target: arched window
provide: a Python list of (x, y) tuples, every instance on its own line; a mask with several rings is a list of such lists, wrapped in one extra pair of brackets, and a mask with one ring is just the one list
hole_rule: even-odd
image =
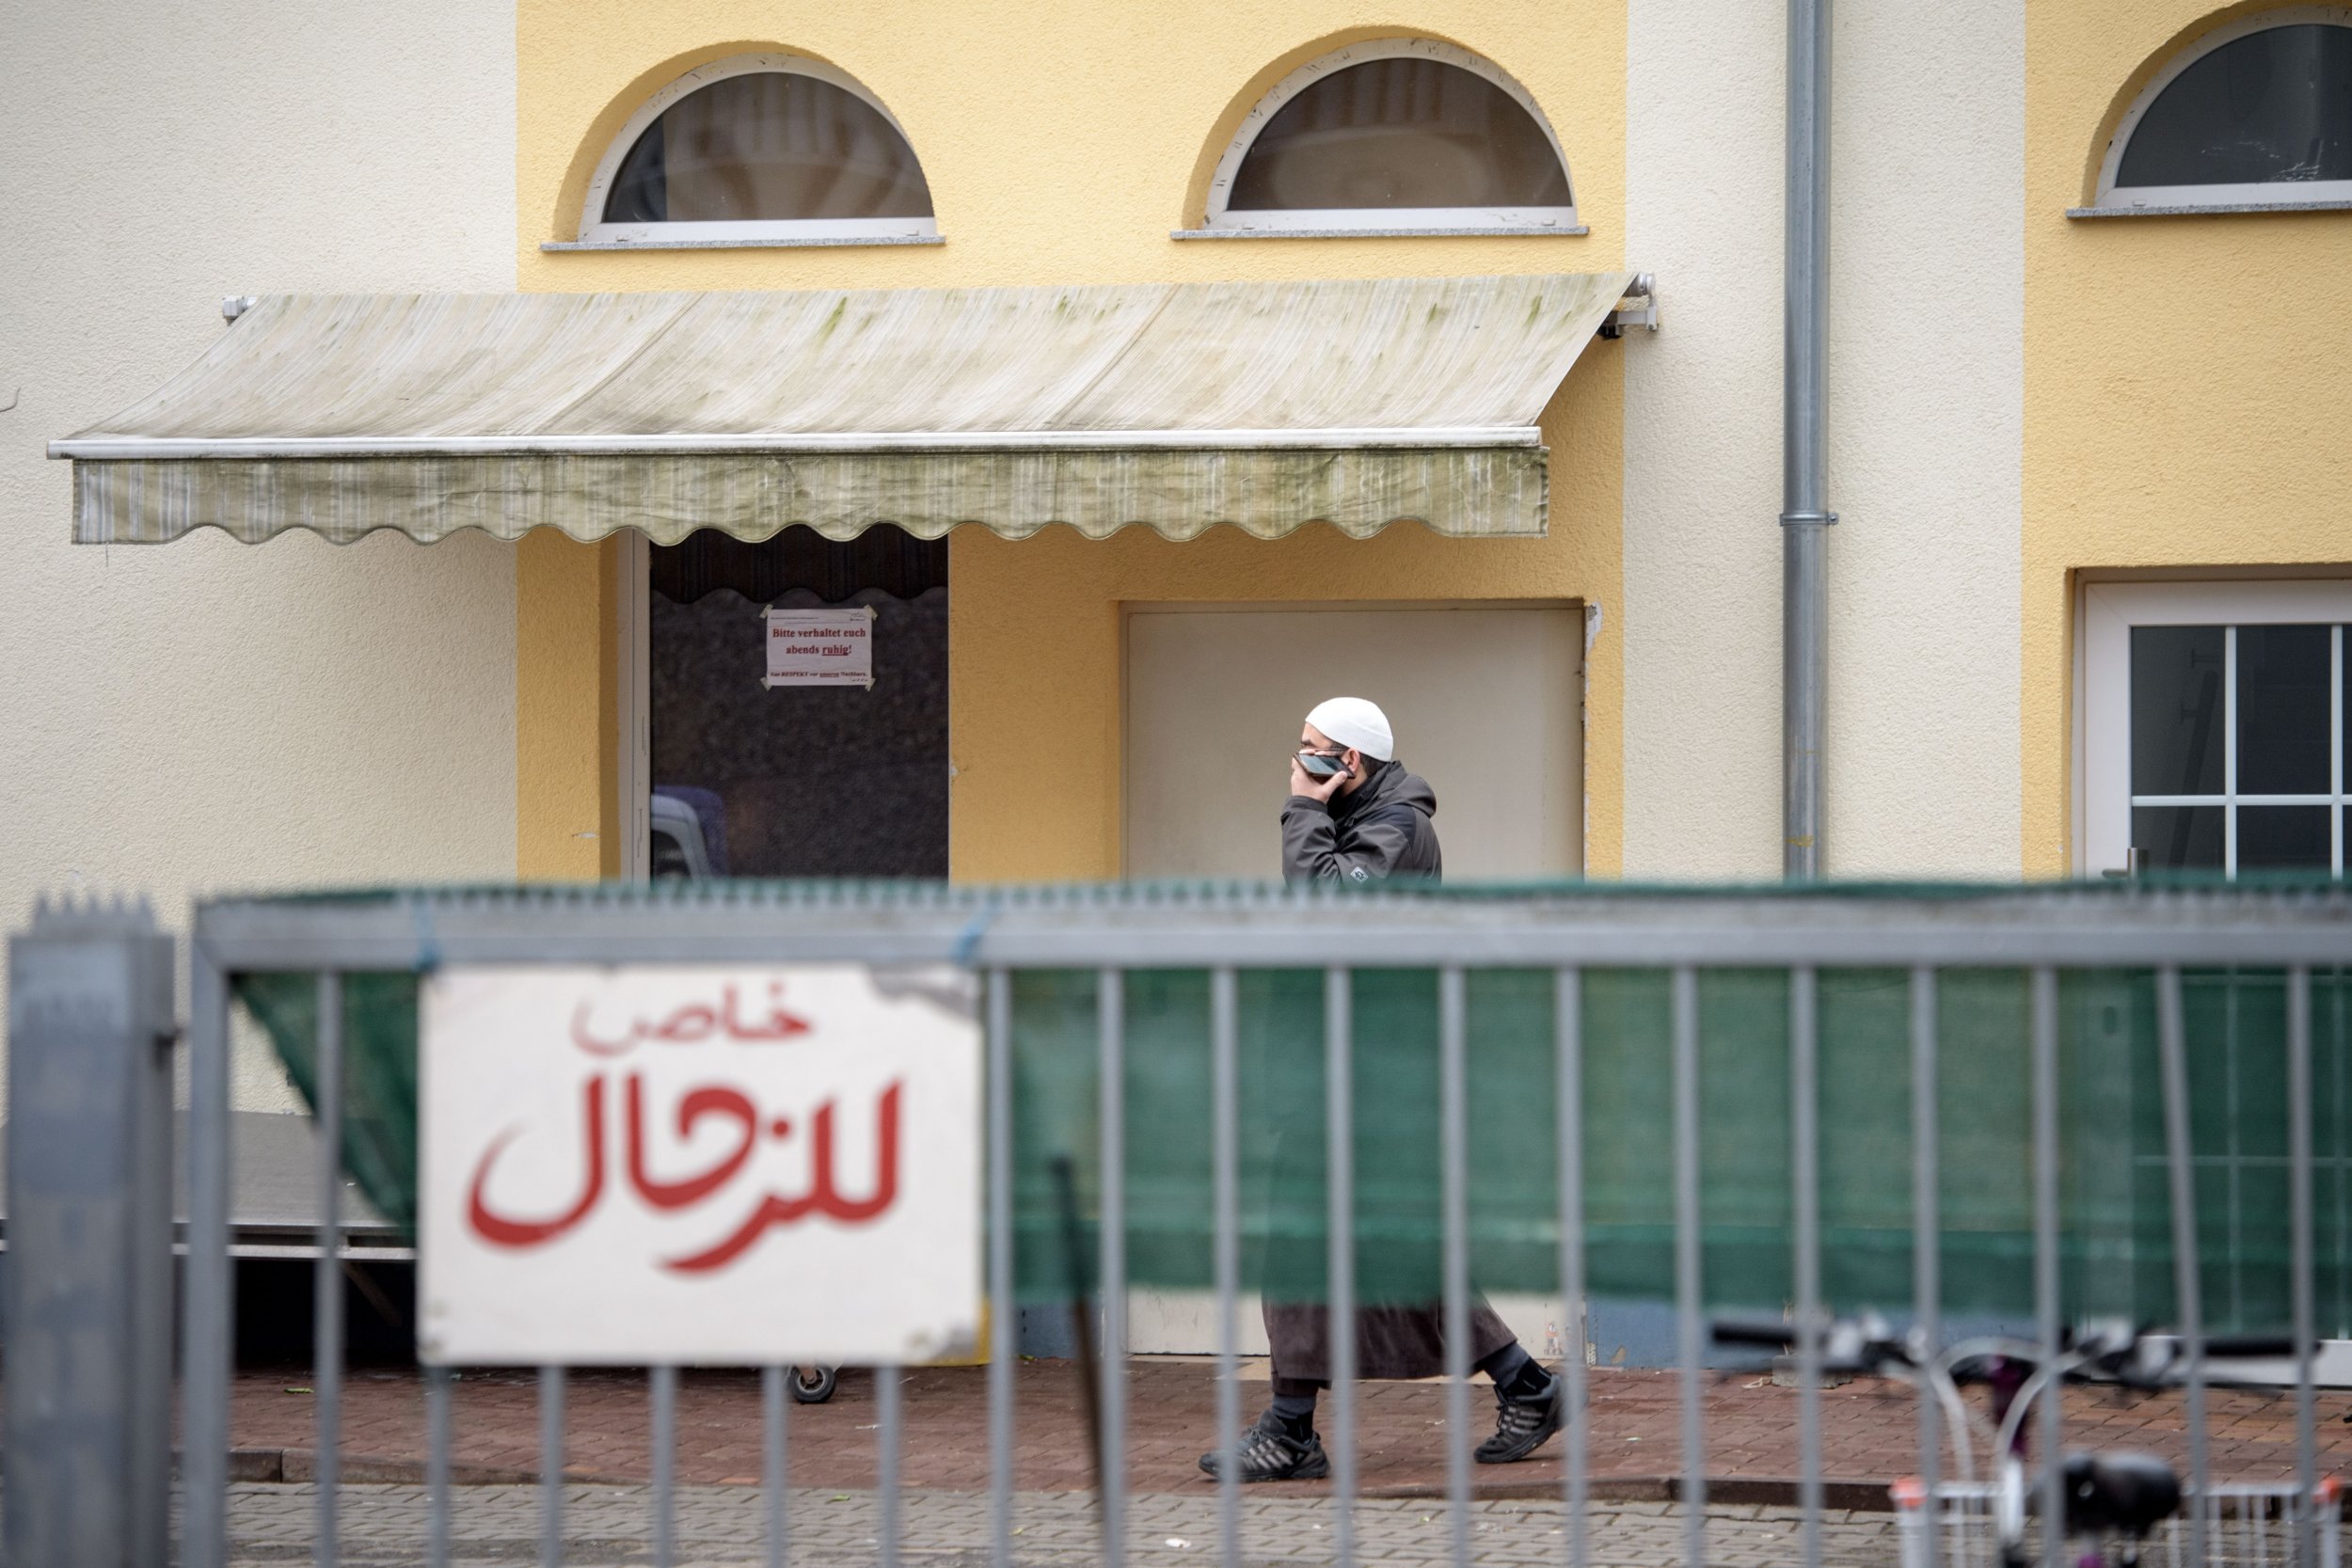
[(812, 59), (757, 54), (721, 60), (691, 71), (641, 105), (610, 147), (588, 189), (580, 240), (590, 245), (890, 242), (934, 238), (936, 230), (928, 184), (907, 137), (885, 107), (851, 77)]
[(2352, 202), (2352, 8), (2328, 7), (2262, 12), (2217, 28), (2166, 65), (2124, 116), (2106, 154), (2096, 201), (2100, 208), (2326, 205)]
[(1490, 61), (1449, 43), (1426, 39), (1393, 39), (1353, 44), (1314, 60), (1288, 76), (1252, 109), (1213, 175), (1205, 214), (1210, 231), (1269, 233), (1580, 231), (1565, 157), (1555, 136), (1525, 88)]

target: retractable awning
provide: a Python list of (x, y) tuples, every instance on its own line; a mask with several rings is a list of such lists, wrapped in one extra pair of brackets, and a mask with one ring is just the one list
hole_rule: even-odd
[(915, 291), (581, 294), (280, 296), (256, 302), (198, 363), (144, 402), (49, 449), (75, 462), (75, 539), (87, 543), (161, 542), (212, 525), (250, 542), (303, 528), (342, 542), (386, 528), (429, 541), (471, 527), (509, 539), (544, 525), (587, 541), (631, 526), (666, 544), (704, 527), (755, 540), (799, 523), (839, 540), (883, 522), (929, 538), (967, 522), (1017, 537), (1058, 522), (1095, 537), (1137, 525), (1181, 540), (1224, 523), (1267, 538), (1319, 521), (1359, 537), (1408, 518), (1451, 535), (1540, 535), (1548, 499), (1538, 415), (1632, 279), (1610, 275)]

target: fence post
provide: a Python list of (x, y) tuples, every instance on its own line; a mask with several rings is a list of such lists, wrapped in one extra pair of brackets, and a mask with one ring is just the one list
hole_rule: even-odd
[(44, 1568), (121, 1568), (167, 1561), (171, 1382), (171, 1114), (174, 946), (145, 906), (41, 903), (29, 930), (10, 937), (8, 1074), (5, 1468), (8, 1482), (4, 1559)]

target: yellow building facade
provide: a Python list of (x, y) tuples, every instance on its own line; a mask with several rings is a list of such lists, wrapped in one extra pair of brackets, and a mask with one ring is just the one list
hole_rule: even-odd
[[(1136, 628), (1175, 610), (1540, 610), (1575, 628), (1542, 699), (1573, 735), (1573, 843), (1520, 868), (1645, 879), (1765, 880), (1781, 869), (1779, 566), (1784, 12), (1669, 0), (1442, 0), (1385, 13), (1338, 0), (1286, 0), (1215, 12), (1171, 4), (842, 7), (424, 0), (401, 21), (281, 28), (262, 0), (234, 0), (228, 21), (270, 52), (214, 55), (209, 35), (161, 32), (156, 57), (199, 61), (194, 75), (123, 68), (123, 93), (177, 128), (166, 148), (136, 115), (115, 141), (72, 142), (65, 89), (30, 91), (6, 123), (26, 154), (122, 193), (111, 239), (45, 209), (10, 239), (25, 381), (14, 418), (54, 438), (135, 404), (219, 341), (218, 295), (880, 290), (1651, 274), (1660, 326), (1587, 345), (1540, 419), (1549, 487), (1544, 537), (1453, 538), (1406, 521), (1362, 539), (1313, 523), (1275, 540), (1219, 526), (1181, 543), (1148, 531), (948, 534), (946, 871), (967, 881), (1111, 878), (1184, 863), (1136, 853)], [(2352, 34), (2341, 8), (2140, 0), (1959, 0), (1930, 8), (1839, 9), (1832, 92), (1829, 673), (1824, 866), (1834, 877), (2095, 877), (2168, 840), (2191, 863), (2254, 868), (2281, 854), (2344, 863), (2344, 584), (2352, 581), (2352, 222), (2322, 133), (2309, 168), (2246, 199), (2148, 199), (2117, 161), (2177, 80), (2265, 29)], [(0, 725), (75, 743), (21, 748), (9, 781), (21, 854), (0, 895), (112, 878), (178, 896), (201, 886), (623, 874), (640, 839), (649, 778), (628, 759), (645, 720), (644, 546), (564, 536), (235, 545), (206, 533), (164, 551), (68, 544), (69, 468), (25, 446), (0, 453), (0, 569), (27, 588)], [(1507, 75), (1551, 135), (1574, 188), (1575, 224), (1542, 232), (1206, 237), (1218, 167), (1269, 95), (1335, 51), (1419, 39)], [(930, 189), (937, 242), (580, 248), (593, 186), (650, 104), (689, 72), (751, 55), (793, 57), (852, 81), (897, 123)], [(2330, 759), (2272, 789), (2226, 767), (2153, 790), (2133, 777), (2133, 650), (2172, 643), (2178, 681), (2261, 681), (2264, 658), (2303, 659), (2287, 750)], [(1406, 761), (1449, 781), (1523, 765), (1526, 688), (1462, 682), (1474, 749), (1437, 759), (1401, 735)], [(60, 84), (143, 17), (100, 8), (24, 19), (10, 38)], [(186, 606), (187, 676), (158, 684), (129, 656), (159, 602)], [(302, 784), (297, 806), (247, 832), (259, 757)], [(133, 830), (95, 835), (77, 808), (96, 769)], [(1270, 873), (1279, 759), (1248, 858)], [(265, 179), (231, 154), (259, 137), (282, 151)]]
[[(1660, 269), (1668, 335), (1683, 331), (1672, 261), (1629, 246), (1628, 207), (1695, 198), (1628, 190), (1629, 145), (1676, 104), (1645, 102), (1640, 38), (1653, 15), (1638, 5), (1541, 8), (1471, 0), (1377, 24), (1343, 4), (1271, 4), (1205, 24), (1191, 7), (923, 8), (878, 13), (708, 3), (662, 9), (576, 3), (522, 6), (516, 25), (517, 282), (525, 290), (817, 289)], [(1846, 541), (1877, 518), (1849, 516), (1832, 561), (1849, 615), (1902, 621), (1931, 598), (1993, 591), (1967, 625), (1975, 655), (2015, 668), (2013, 694), (1973, 692), (1962, 727), (2014, 722), (2014, 827), (1959, 854), (1839, 849), (1838, 788), (1830, 804), (1833, 867), (2050, 876), (2106, 869), (2085, 863), (2079, 626), (2086, 585), (2136, 573), (2326, 575), (2346, 562), (2352, 445), (2340, 432), (2352, 366), (2352, 216), (2337, 211), (2090, 218), (2106, 148), (2154, 76), (2212, 30), (2260, 9), (2085, 3), (1972, 7), (1989, 34), (2022, 33), (2013, 60), (1978, 53), (1988, 131), (2019, 110), (2010, 202), (2017, 214), (2015, 319), (1944, 323), (1951, 333), (2018, 334), (2016, 364), (1978, 379), (2015, 404), (2016, 511), (1964, 525), (2013, 536), (2014, 584), (1868, 582)], [(1551, 534), (1541, 541), (1450, 540), (1406, 527), (1359, 542), (1316, 528), (1273, 542), (1221, 530), (1182, 544), (1134, 531), (1098, 542), (1058, 529), (1015, 542), (966, 528), (954, 534), (952, 875), (979, 881), (1121, 875), (1121, 611), (1149, 603), (1544, 601), (1643, 611), (1675, 584), (1626, 582), (1627, 533), (1662, 521), (1632, 513), (1627, 426), (1650, 415), (1626, 389), (1630, 341), (1595, 344), (1562, 388), (1543, 425), (1551, 454)], [(1559, 135), (1586, 232), (1570, 236), (1198, 241), (1210, 172), (1253, 104), (1295, 69), (1351, 41), (1403, 34), (1445, 40), (1494, 61), (1525, 85)], [(892, 111), (925, 165), (944, 245), (582, 254), (542, 250), (577, 233), (590, 173), (640, 103), (695, 66), (754, 51), (809, 55), (850, 72)], [(526, 878), (611, 875), (620, 866), (612, 711), (618, 661), (615, 548), (534, 536), (517, 556), (517, 871)], [(1627, 856), (1628, 730), (1672, 731), (1672, 713), (1628, 714), (1627, 639), (1604, 612), (1584, 669), (1585, 869), (1592, 875), (1753, 875), (1763, 857)], [(1766, 730), (1751, 702), (1744, 735), (1685, 737), (1689, 768), (1755, 778)], [(1833, 707), (1903, 702), (1899, 671), (1833, 663)], [(1775, 662), (1771, 624), (1733, 614), (1726, 659), (1757, 670)], [(1723, 394), (1716, 417), (1769, 424), (1753, 378)], [(1869, 456), (1897, 466), (1939, 439), (1930, 420)], [(1938, 343), (1914, 328), (1912, 375), (1932, 404)], [(1839, 229), (1870, 228), (1870, 192), (1840, 187)], [(1751, 229), (1748, 260), (1769, 266), (1778, 235)], [(1840, 40), (1840, 83), (1871, 41)], [(1832, 415), (1842, 435), (1874, 415), (1852, 405)], [(1838, 106), (1841, 139), (1878, 135)], [(1912, 677), (1931, 677), (1942, 656), (1919, 649)], [(1920, 247), (1915, 265), (1968, 264)], [(1946, 415), (1970, 420), (1965, 384)]]
[[(1256, 7), (1204, 29), (1198, 9), (1179, 5), (851, 10), (719, 3), (657, 11), (622, 5), (523, 7), (518, 14), (517, 214), (520, 286), (549, 290), (898, 288), (1598, 271), (1623, 266), (1624, 15), (1596, 7), (1533, 15), (1507, 4), (1452, 5), (1417, 18), (1413, 34), (1455, 42), (1503, 66), (1543, 103), (1566, 154), (1586, 234), (1552, 237), (1176, 241), (1170, 231), (1199, 227), (1215, 162), (1265, 90), (1301, 65), (1359, 40), (1391, 35), (1342, 4)], [(1622, 396), (1613, 343), (1582, 357), (1544, 421), (1551, 460), (1550, 537), (1526, 541), (1451, 540), (1406, 526), (1360, 541), (1313, 527), (1276, 541), (1220, 530), (1177, 544), (1136, 529), (1099, 542), (1056, 528), (1019, 541), (963, 527), (951, 535), (952, 875), (977, 880), (1118, 878), (1121, 873), (1121, 608), (1151, 602), (1613, 601), (1617, 596)], [(576, 235), (591, 172), (635, 108), (668, 81), (709, 61), (762, 52), (810, 55), (848, 71), (891, 109), (925, 165), (945, 244), (933, 246), (548, 254), (540, 245)], [(609, 876), (620, 867), (610, 699), (619, 658), (616, 547), (533, 536), (518, 556), (518, 874), (528, 878)], [(1588, 673), (1588, 864), (1606, 875), (1618, 863), (1617, 734), (1622, 681), (1597, 642)]]
[(2026, 390), (2023, 633), (2024, 875), (2048, 877), (2105, 870), (2083, 842), (2093, 724), (2080, 710), (2085, 594), (2093, 584), (2141, 580), (2221, 584), (2342, 578), (2352, 557), (2352, 213), (2338, 207), (2107, 218), (2090, 216), (2110, 146), (2160, 73), (2232, 26), (2328, 16), (2308, 8), (2205, 7), (2178, 0), (2094, 0), (2027, 8)]

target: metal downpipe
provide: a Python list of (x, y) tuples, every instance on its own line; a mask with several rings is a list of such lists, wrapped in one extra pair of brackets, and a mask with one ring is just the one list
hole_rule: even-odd
[(1825, 638), (1826, 529), (1837, 520), (1825, 505), (1826, 451), (1824, 404), (1828, 278), (1829, 0), (1789, 0), (1787, 101), (1784, 400), (1784, 876), (1808, 880), (1820, 875), (1821, 841), (1821, 768), (1826, 675)]

